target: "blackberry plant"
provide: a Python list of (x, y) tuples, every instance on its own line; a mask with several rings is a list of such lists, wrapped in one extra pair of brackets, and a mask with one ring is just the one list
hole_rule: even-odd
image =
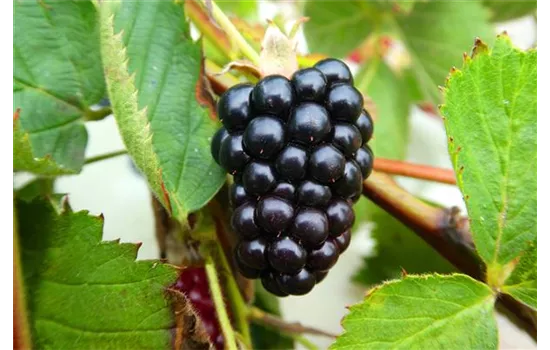
[[(13, 1), (14, 349), (292, 349), (297, 345), (309, 349), (497, 349), (500, 341), (526, 349), (537, 336), (536, 130), (537, 48), (518, 49), (505, 32), (495, 37), (495, 22), (507, 20), (532, 21), (537, 1), (315, 1), (289, 2), (188, 0), (108, 1)], [(449, 184), (469, 216), (454, 207), (446, 208), (449, 198), (436, 187), (434, 199), (396, 176)], [(332, 319), (331, 311), (351, 304), (339, 328), (309, 327), (308, 315), (321, 315), (315, 323)], [(495, 310), (503, 310), (517, 328), (525, 331), (520, 345), (509, 332), (499, 333)], [(356, 272), (354, 263), (367, 230), (375, 246)], [(438, 136), (445, 136), (450, 162), (447, 169), (433, 166), (439, 149)], [(112, 145), (112, 135), (120, 136), (124, 148), (89, 157), (96, 149)], [(83, 210), (88, 206), (100, 213), (92, 198), (105, 204), (105, 215), (94, 216)], [(355, 295), (341, 280), (353, 271), (350, 283), (364, 289)], [(300, 322), (289, 322), (288, 305), (300, 315)], [(431, 132), (417, 126), (430, 118)], [(405, 158), (433, 164), (414, 164)]]

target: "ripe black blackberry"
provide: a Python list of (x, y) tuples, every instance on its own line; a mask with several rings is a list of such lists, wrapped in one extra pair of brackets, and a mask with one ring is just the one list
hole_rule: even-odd
[(224, 125), (212, 138), (211, 149), (213, 158), (235, 179), (230, 190), (230, 202), (233, 208), (232, 225), (240, 239), (234, 254), (240, 273), (247, 278), (260, 278), (264, 287), (277, 296), (306, 294), (327, 275), (328, 271), (349, 245), (355, 216), (352, 205), (360, 196), (364, 179), (371, 174), (373, 162), (373, 153), (367, 144), (373, 133), (373, 122), (370, 115), (363, 107), (363, 96), (354, 86), (351, 72), (343, 62), (335, 59), (324, 59), (314, 66), (297, 71), (290, 80), (280, 75), (267, 76), (255, 85), (240, 84), (229, 89), (218, 101), (218, 115)]

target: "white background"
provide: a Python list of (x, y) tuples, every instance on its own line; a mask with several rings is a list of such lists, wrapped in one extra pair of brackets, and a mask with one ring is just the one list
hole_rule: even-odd
[[(80, 175), (60, 178), (55, 189), (62, 193), (68, 193), (72, 207), (76, 210), (85, 209), (96, 215), (102, 213), (105, 217), (104, 240), (119, 238), (123, 241), (134, 242), (139, 241), (144, 242), (138, 256), (142, 259), (159, 257), (154, 236), (154, 225), (149, 192), (144, 181), (133, 172), (128, 157), (124, 156), (87, 166)], [(285, 318), (336, 333), (341, 333), (340, 319), (348, 312), (345, 306), (360, 302), (365, 292), (365, 288), (350, 284), (350, 278), (361, 265), (363, 255), (372, 254), (373, 243), (369, 238), (369, 225), (355, 235), (350, 248), (341, 258), (325, 280), (306, 296), (282, 298), (281, 304)], [(411, 141), (409, 149), (409, 160), (419, 163), (451, 168), (447, 155), (446, 140), (442, 124), (438, 119), (426, 115), (415, 107), (411, 112)], [(125, 148), (120, 139), (113, 117), (109, 117), (103, 121), (88, 123), (89, 141), (86, 153), (88, 157)], [(407, 179), (400, 182), (410, 190), (425, 197), (446, 205), (457, 205), (464, 208), (459, 190), (452, 186), (434, 184)], [(507, 30), (514, 43), (521, 48), (528, 48), (534, 44), (536, 36), (536, 25), (533, 19), (526, 18), (500, 25), (498, 31)], [(504, 318), (499, 316), (502, 349), (528, 349), (536, 347), (535, 343)], [(329, 339), (312, 337), (313, 342), (325, 349), (330, 343)], [(267, 13), (273, 17), (273, 8), (262, 2), (261, 14), (265, 18)], [(20, 176), (14, 180), (17, 187), (28, 180), (28, 176)]]

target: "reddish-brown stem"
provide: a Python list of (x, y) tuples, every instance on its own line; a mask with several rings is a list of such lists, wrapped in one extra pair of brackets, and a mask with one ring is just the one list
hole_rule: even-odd
[(25, 292), (24, 288), (21, 264), (19, 253), (19, 239), (17, 229), (17, 218), (14, 208), (13, 229), (14, 240), (13, 269), (13, 300), (14, 304), (13, 313), (13, 340), (14, 350), (21, 349), (23, 350), (32, 348), (29, 328), (25, 300)]
[[(438, 208), (427, 204), (398, 186), (389, 175), (374, 171), (363, 184), (363, 194), (376, 204), (412, 230), (420, 237), (429, 244), (441, 255), (463, 272), (480, 281), (484, 281), (485, 273), (485, 266), (475, 251), (469, 227), (469, 222), (467, 217), (460, 216), (458, 208)], [(502, 295), (498, 298), (498, 304), (508, 310), (513, 315), (512, 320), (520, 327), (524, 329), (535, 339), (537, 333), (536, 320), (531, 309), (512, 298)]]
[(449, 169), (446, 169), (411, 163), (397, 160), (393, 160), (380, 158), (376, 158), (374, 162), (374, 169), (381, 172), (394, 175), (398, 175), (437, 182), (448, 184), (456, 184), (456, 179), (453, 171)]

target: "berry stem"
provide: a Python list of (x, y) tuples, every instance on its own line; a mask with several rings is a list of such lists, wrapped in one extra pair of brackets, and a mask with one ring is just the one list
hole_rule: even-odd
[(240, 82), (237, 78), (230, 74), (226, 73), (222, 75), (218, 75), (223, 69), (210, 60), (205, 58), (205, 69), (206, 75), (212, 87), (212, 89), (216, 94), (221, 95), (228, 89), (234, 85), (238, 84)]
[[(406, 226), (434, 248), (439, 254), (445, 258), (461, 271), (478, 280), (484, 282), (485, 276), (485, 267), (475, 250), (470, 230), (468, 217), (460, 216), (458, 208), (441, 208), (432, 206), (422, 201), (398, 186), (389, 175), (374, 171), (363, 184), (363, 194), (372, 201)], [(531, 309), (508, 296), (503, 295), (497, 300), (497, 305), (506, 309), (514, 316), (510, 319), (519, 327), (525, 330), (536, 340), (537, 327), (536, 320)]]
[(394, 175), (399, 175), (413, 178), (426, 180), (449, 184), (456, 185), (456, 181), (454, 173), (452, 170), (411, 163), (397, 160), (393, 160), (381, 158), (375, 158), (374, 165), (374, 169), (381, 172)]
[(14, 242), (13, 261), (14, 265), (13, 276), (13, 299), (14, 303), (13, 314), (13, 340), (14, 350), (23, 349), (31, 349), (32, 347), (31, 337), (25, 300), (23, 277), (20, 258), (20, 249), (18, 241), (19, 240), (17, 226), (17, 217), (14, 205), (13, 220), (13, 236)]
[(197, 1), (191, 0), (186, 0), (184, 4), (185, 12), (191, 21), (205, 38), (213, 44), (219, 52), (229, 60), (235, 60), (237, 58), (231, 47), (231, 43), (227, 35), (218, 27), (211, 20), (207, 12), (200, 5)]
[(248, 320), (247, 318), (248, 308), (242, 296), (238, 286), (234, 278), (226, 258), (218, 241), (216, 243), (216, 259), (220, 262), (223, 279), (226, 283), (226, 289), (229, 299), (232, 304), (232, 310), (237, 322), (238, 328), (242, 335), (242, 340), (247, 347), (251, 348), (252, 344), (250, 330)]
[(103, 154), (86, 159), (85, 164), (86, 165), (87, 165), (104, 160), (105, 160), (123, 155), (128, 154), (128, 150), (118, 150), (120, 151), (116, 151)]
[(229, 350), (237, 350), (237, 348), (235, 336), (225, 305), (214, 262), (210, 254), (206, 258), (205, 269), (213, 301), (215, 306), (218, 319), (220, 323), (225, 341)]
[(200, 0), (200, 2), (206, 11), (211, 13), (212, 17), (223, 30), (227, 35), (236, 45), (240, 49), (241, 53), (251, 61), (254, 65), (259, 65), (260, 61), (258, 53), (252, 48), (229, 19), (217, 5), (214, 1), (210, 0)]
[(249, 310), (249, 317), (251, 321), (279, 330), (289, 335), (303, 334), (307, 334), (318, 335), (327, 337), (332, 338), (336, 338), (336, 335), (325, 331), (317, 329), (312, 327), (304, 326), (298, 322), (289, 323), (274, 315), (268, 313), (256, 307), (251, 307)]

